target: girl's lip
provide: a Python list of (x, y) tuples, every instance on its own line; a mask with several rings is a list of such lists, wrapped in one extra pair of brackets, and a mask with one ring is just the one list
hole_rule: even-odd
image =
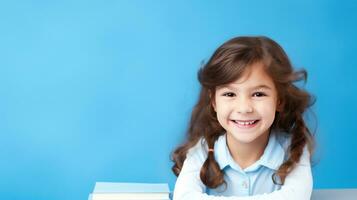
[(257, 121), (258, 121), (258, 119), (246, 120), (235, 120), (233, 119), (232, 121), (246, 122)]
[[(239, 128), (247, 129), (252, 128), (256, 126), (260, 120), (231, 120), (234, 124), (236, 126)], [(243, 124), (237, 122), (251, 122), (254, 121), (252, 124)]]

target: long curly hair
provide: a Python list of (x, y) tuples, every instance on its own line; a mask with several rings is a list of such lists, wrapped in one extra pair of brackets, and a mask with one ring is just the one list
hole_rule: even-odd
[[(273, 175), (273, 180), (275, 184), (284, 184), (285, 178), (292, 170), (299, 161), (304, 147), (307, 143), (311, 156), (314, 144), (313, 136), (305, 122), (303, 116), (306, 110), (314, 104), (314, 98), (306, 91), (298, 87), (293, 83), (303, 80), (305, 83), (307, 79), (307, 72), (303, 69), (298, 71), (294, 71), (291, 62), (281, 46), (270, 38), (263, 36), (256, 37), (237, 37), (230, 40), (221, 45), (213, 54), (206, 64), (201, 67), (198, 72), (198, 79), (201, 85), (200, 95), (197, 103), (193, 109), (187, 133), (186, 141), (175, 149), (171, 155), (171, 158), (174, 163), (172, 170), (177, 177), (180, 173), (188, 150), (192, 147), (203, 137), (209, 148), (213, 148), (215, 141), (226, 132), (218, 121), (216, 114), (212, 106), (217, 86), (228, 84), (240, 78), (245, 70), (254, 63), (259, 62), (263, 63), (266, 71), (273, 80), (278, 92), (278, 98), (281, 102), (282, 112), (277, 112), (273, 123), (270, 130), (277, 130), (285, 132), (291, 135), (291, 143), (288, 149), (288, 157)], [(216, 188), (225, 183), (224, 178), (224, 173), (220, 168), (214, 157), (214, 153), (210, 151), (200, 171), (200, 179), (208, 188)]]

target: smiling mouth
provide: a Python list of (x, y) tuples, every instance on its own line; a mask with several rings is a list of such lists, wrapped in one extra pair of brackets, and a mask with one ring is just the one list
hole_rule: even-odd
[(261, 120), (230, 120), (234, 123), (240, 127), (247, 128), (253, 127)]
[(259, 121), (260, 120), (230, 120), (232, 121), (239, 124), (246, 125), (253, 124)]

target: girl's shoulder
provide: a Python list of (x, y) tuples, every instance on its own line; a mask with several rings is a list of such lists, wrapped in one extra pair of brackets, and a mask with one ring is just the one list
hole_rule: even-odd
[(288, 132), (277, 131), (276, 134), (276, 138), (278, 142), (284, 150), (285, 151), (287, 151), (291, 143), (291, 141), (292, 135), (287, 133)]
[[(199, 162), (203, 162), (202, 163), (207, 159), (208, 151), (208, 146), (206, 141), (202, 136), (195, 145), (189, 149), (189, 150), (186, 157), (188, 158), (192, 158)], [(216, 149), (218, 144), (226, 143), (225, 140), (225, 134), (223, 134), (219, 136), (219, 138), (215, 141), (214, 148)]]
[(283, 149), (284, 155), (284, 159), (282, 160), (286, 161), (288, 159), (289, 155), (289, 147), (291, 143), (291, 135), (285, 132), (278, 131), (276, 132), (275, 133), (277, 144)]
[[(290, 144), (291, 146), (292, 135), (288, 133), (284, 132), (278, 132), (277, 137), (276, 137), (278, 142), (284, 150), (285, 154), (284, 156), (284, 160), (287, 160), (290, 154), (289, 150)], [(303, 150), (303, 156), (302, 154), (303, 159), (302, 160), (299, 164), (309, 164), (310, 153), (306, 144)]]
[(208, 151), (208, 146), (205, 139), (202, 137), (201, 137), (196, 144), (192, 147), (191, 147), (187, 153), (187, 158), (191, 158), (193, 157), (198, 160), (203, 161), (205, 161), (207, 157)]

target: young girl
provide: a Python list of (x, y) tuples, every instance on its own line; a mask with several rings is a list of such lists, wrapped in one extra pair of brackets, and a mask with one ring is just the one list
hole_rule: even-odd
[(178, 176), (173, 196), (173, 200), (207, 200), (287, 200), (291, 199), (302, 200), (310, 199), (312, 188), (312, 179), (310, 163), (310, 155), (312, 150), (313, 138), (303, 119), (303, 114), (313, 103), (311, 96), (305, 91), (297, 87), (292, 83), (302, 80), (306, 81), (307, 75), (305, 70), (295, 72), (284, 50), (274, 41), (266, 37), (237, 37), (226, 42), (216, 50), (208, 62), (198, 73), (198, 78), (202, 86), (198, 102), (193, 110), (189, 127), (187, 141), (173, 152), (172, 158), (175, 164), (172, 168), (173, 172)]

